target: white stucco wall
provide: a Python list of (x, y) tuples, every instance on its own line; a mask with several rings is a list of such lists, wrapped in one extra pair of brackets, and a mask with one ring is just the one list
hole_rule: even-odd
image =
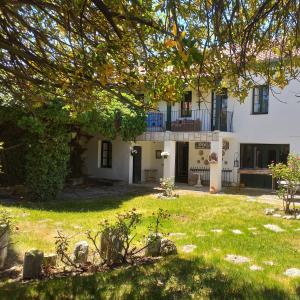
[(130, 143), (122, 141), (120, 138), (112, 141), (112, 168), (101, 168), (101, 140), (108, 140), (95, 135), (93, 138), (89, 140), (86, 146), (86, 151), (84, 154), (84, 170), (86, 175), (98, 178), (104, 178), (109, 179), (120, 180), (128, 182), (129, 178), (129, 171)]
[(276, 95), (272, 94), (272, 91), (269, 92), (269, 110), (268, 114), (256, 115), (252, 113), (252, 91), (250, 91), (244, 103), (240, 104), (239, 102), (231, 98), (231, 104), (234, 108), (233, 123), (233, 130), (236, 134), (239, 143), (290, 144), (290, 151), (296, 153), (300, 154), (300, 103), (298, 103), (300, 99), (297, 95), (300, 96), (300, 82), (293, 80), (282, 90), (274, 88)]

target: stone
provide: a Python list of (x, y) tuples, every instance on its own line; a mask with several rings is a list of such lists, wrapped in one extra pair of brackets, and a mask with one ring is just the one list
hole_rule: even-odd
[(288, 220), (295, 219), (295, 216), (291, 215), (286, 215), (281, 218), (283, 218)]
[(291, 269), (287, 269), (284, 273), (284, 275), (288, 276), (289, 277), (300, 277), (300, 269), (296, 268), (289, 268)]
[(224, 230), (221, 229), (212, 229), (211, 232), (220, 233)]
[(185, 253), (189, 253), (193, 251), (194, 251), (194, 248), (195, 250), (197, 246), (195, 245), (189, 244), (191, 245), (185, 245), (183, 246), (183, 250)]
[(264, 269), (262, 267), (255, 265), (253, 265), (248, 268), (252, 271), (261, 271)]
[(273, 224), (267, 224), (265, 225), (264, 226), (264, 227), (274, 232), (282, 232), (285, 230), (281, 228), (277, 225)]
[(169, 236), (172, 237), (181, 237), (186, 236), (186, 233), (183, 233), (180, 232), (176, 233), (170, 233)]
[(23, 279), (36, 279), (41, 277), (42, 272), (42, 268), (44, 253), (41, 251), (34, 249), (26, 252), (25, 253), (23, 265)]
[(297, 214), (296, 217), (297, 220), (300, 220), (300, 214)]
[(205, 237), (207, 235), (204, 233), (199, 233), (195, 236), (198, 237)]
[(43, 260), (43, 266), (46, 268), (55, 267), (57, 262), (57, 254), (51, 253), (49, 254), (45, 254)]
[(281, 218), (283, 216), (280, 214), (274, 213), (276, 214), (271, 215), (274, 217)]
[(118, 234), (111, 229), (107, 229), (102, 232), (100, 239), (100, 250), (101, 258), (109, 265), (118, 264), (122, 262), (123, 258), (122, 252), (123, 248), (122, 242), (119, 238)]
[(75, 244), (74, 253), (73, 251), (74, 261), (75, 263), (84, 264), (87, 262), (89, 249), (88, 243), (85, 241), (80, 241)]
[(162, 239), (160, 234), (150, 234), (146, 240), (146, 244), (145, 253), (146, 256), (151, 256), (153, 257), (160, 256), (160, 251)]
[(276, 210), (272, 208), (266, 208), (265, 211), (265, 215), (273, 215), (274, 214)]
[(247, 257), (237, 255), (229, 254), (227, 256), (226, 254), (225, 260), (226, 260), (233, 263), (238, 264), (240, 264), (250, 262), (250, 259)]
[(233, 231), (231, 232), (238, 235), (243, 234), (243, 232), (237, 229), (235, 229), (230, 231)]
[(8, 228), (7, 224), (3, 224), (1, 225), (0, 226), (0, 269), (4, 267), (7, 258), (9, 239), (9, 226)]
[(257, 228), (255, 227), (249, 227), (248, 230), (253, 231), (257, 230)]
[(265, 266), (266, 265), (273, 266), (274, 264), (274, 262), (272, 261), (264, 261)]
[(161, 242), (160, 249), (160, 253), (162, 256), (173, 255), (177, 254), (177, 248), (174, 242), (168, 239), (162, 239)]

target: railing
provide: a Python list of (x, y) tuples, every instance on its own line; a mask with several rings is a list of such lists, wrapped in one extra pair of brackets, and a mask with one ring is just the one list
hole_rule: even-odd
[(232, 120), (233, 112), (229, 111), (223, 111), (216, 117), (215, 115), (212, 119), (211, 111), (206, 109), (200, 109), (198, 110), (181, 111), (163, 112), (149, 112), (147, 116), (147, 131), (150, 132), (168, 131), (181, 132), (189, 132), (212, 131), (217, 130), (229, 132), (232, 131)]
[[(207, 186), (209, 185), (210, 181), (210, 168), (200, 167), (192, 167), (191, 166), (190, 171), (193, 172), (200, 174), (201, 180), (202, 185)], [(232, 176), (233, 172), (232, 170), (228, 168), (224, 168), (223, 170), (222, 168), (222, 186), (226, 186), (225, 187), (231, 186), (234, 181), (233, 174)]]

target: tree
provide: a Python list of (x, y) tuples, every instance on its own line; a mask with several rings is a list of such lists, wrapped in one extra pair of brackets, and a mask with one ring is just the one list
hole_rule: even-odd
[[(298, 76), (299, 58), (300, 3), (296, 0), (230, 0), (220, 1), (202, 0), (198, 1), (160, 0), (155, 1), (127, 0), (118, 1), (100, 0), (21, 0), (17, 1), (3, 1), (0, 5), (0, 84), (2, 93), (10, 95), (29, 106), (37, 105), (44, 100), (44, 96), (59, 96), (79, 111), (94, 101), (94, 92), (107, 92), (132, 107), (149, 107), (159, 100), (176, 101), (187, 84), (197, 88), (201, 98), (201, 91), (206, 89), (227, 87), (229, 91), (243, 100), (250, 86), (254, 84), (255, 79), (252, 75), (261, 75), (268, 83), (283, 87), (292, 78)], [(146, 104), (137, 98), (136, 92), (141, 89), (148, 89), (150, 101)]]

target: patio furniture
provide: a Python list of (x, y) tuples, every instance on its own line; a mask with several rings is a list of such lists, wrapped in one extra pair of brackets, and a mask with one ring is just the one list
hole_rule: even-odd
[(199, 119), (194, 120), (186, 119), (179, 120), (181, 119), (174, 121), (171, 122), (171, 131), (175, 131), (179, 132), (186, 131), (201, 131), (201, 120)]

